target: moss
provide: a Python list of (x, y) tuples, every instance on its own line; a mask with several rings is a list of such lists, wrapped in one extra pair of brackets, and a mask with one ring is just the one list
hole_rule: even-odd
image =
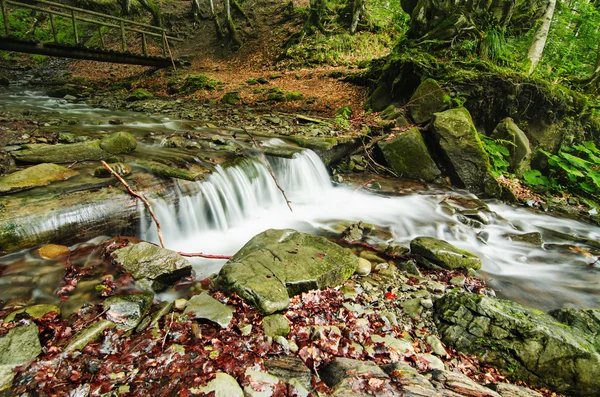
[(154, 95), (148, 91), (144, 89), (137, 89), (127, 97), (126, 100), (132, 102), (136, 101), (152, 99)]
[(204, 89), (211, 90), (216, 88), (220, 84), (220, 81), (212, 79), (207, 76), (203, 74), (192, 74), (187, 76), (184, 80), (182, 92), (192, 93), (199, 90)]

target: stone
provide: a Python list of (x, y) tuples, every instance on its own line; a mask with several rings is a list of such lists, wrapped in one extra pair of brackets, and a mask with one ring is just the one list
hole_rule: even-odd
[(501, 193), (501, 188), (491, 172), (489, 159), (484, 149), (470, 114), (466, 109), (461, 107), (434, 114), (433, 123), (433, 130), (436, 141), (447, 162), (456, 183), (474, 193), (479, 194), (484, 194), (491, 197), (499, 197)]
[(173, 308), (174, 306), (175, 310), (182, 311), (184, 310), (187, 303), (187, 299), (183, 298), (179, 298), (173, 302)]
[(146, 100), (151, 99), (155, 96), (154, 95), (148, 91), (140, 88), (141, 89), (137, 89), (126, 97), (125, 100), (129, 102), (132, 102)]
[(426, 337), (426, 342), (431, 346), (433, 353), (439, 356), (443, 357), (447, 357), (449, 356), (443, 345), (439, 339), (436, 335), (431, 334)]
[(450, 391), (455, 393), (459, 396), (488, 397), (501, 397), (498, 393), (481, 385), (478, 384), (462, 373), (443, 370), (433, 370), (431, 373), (431, 381), (434, 386), (442, 391), (446, 396), (445, 391)]
[(556, 309), (548, 312), (548, 314), (562, 323), (575, 328), (591, 336), (595, 345), (597, 350), (600, 351), (600, 310), (596, 309), (586, 309), (564, 308), (562, 309)]
[(505, 145), (509, 152), (509, 156), (508, 160), (510, 164), (509, 170), (519, 177), (520, 177), (531, 168), (530, 166), (532, 153), (529, 140), (525, 134), (516, 124), (512, 118), (507, 117), (498, 124), (494, 130), (491, 136), (492, 139), (505, 141), (511, 143)]
[(444, 370), (445, 368), (443, 361), (441, 360), (437, 357), (433, 355), (429, 354), (417, 354), (416, 357), (417, 357), (417, 361), (423, 363), (427, 363), (427, 367), (430, 369), (435, 370)]
[(432, 262), (436, 265), (445, 269), (451, 270), (460, 269), (470, 269), (479, 270), (481, 267), (481, 260), (475, 255), (467, 251), (460, 249), (445, 241), (430, 237), (422, 236), (412, 240), (410, 244), (411, 252), (417, 256), (417, 261), (421, 263), (422, 258)]
[(48, 313), (54, 312), (60, 315), (61, 311), (59, 307), (55, 305), (47, 304), (37, 304), (39, 305), (34, 305), (21, 309), (16, 310), (12, 312), (4, 318), (3, 322), (9, 322), (14, 320), (17, 314), (26, 313), (30, 316), (37, 319), (41, 318)]
[[(109, 167), (119, 175), (123, 177), (131, 173), (131, 168), (129, 165), (122, 163), (109, 163)], [(100, 178), (107, 178), (112, 176), (111, 172), (102, 165), (94, 168), (94, 176)]]
[(149, 291), (144, 293), (132, 294), (112, 296), (106, 299), (103, 303), (103, 307), (106, 313), (106, 318), (116, 324), (117, 329), (128, 331), (136, 327), (148, 312), (152, 304), (155, 295)]
[(9, 79), (5, 76), (4, 75), (0, 75), (0, 86), (5, 86), (5, 87), (9, 86), (10, 83)]
[(53, 259), (64, 258), (70, 255), (71, 251), (68, 247), (61, 245), (52, 244), (48, 244), (39, 248), (37, 252), (40, 257), (44, 259)]
[(146, 242), (141, 242), (114, 251), (112, 255), (114, 262), (122, 267), (136, 279), (147, 279), (152, 281), (154, 289), (161, 289), (183, 277), (190, 275), (192, 267), (190, 262), (178, 254), (174, 251), (159, 247), (153, 244)]
[(372, 265), (370, 261), (364, 258), (359, 257), (358, 260), (358, 265), (355, 273), (361, 276), (367, 276), (371, 273)]
[(24, 326), (18, 326), (8, 331), (8, 333), (0, 338), (0, 391), (10, 388), (15, 375), (13, 371), (14, 368), (25, 364), (34, 359), (43, 352), (39, 339), (39, 331), (36, 323)]
[[(371, 334), (371, 340), (375, 343), (380, 343), (384, 345), (388, 350), (390, 352), (390, 356), (397, 356), (398, 358), (402, 355), (413, 354), (414, 350), (412, 343), (404, 339), (399, 339), (388, 336), (383, 337), (377, 334)], [(393, 361), (398, 361), (397, 359)]]
[(184, 310), (186, 313), (190, 313), (197, 319), (202, 319), (211, 321), (217, 324), (222, 328), (227, 328), (233, 318), (233, 309), (230, 307), (216, 300), (209, 295), (203, 292), (202, 294), (196, 295), (189, 299)]
[(409, 130), (398, 135), (391, 139), (379, 141), (378, 146), (382, 151), (387, 163), (399, 176), (412, 179), (423, 180), (427, 182), (432, 182), (441, 176), (441, 173), (430, 154), (420, 131), (416, 127)]
[(215, 378), (209, 382), (206, 386), (195, 388), (191, 388), (190, 391), (195, 394), (200, 393), (208, 394), (212, 392), (215, 397), (245, 397), (244, 392), (238, 383), (235, 378), (225, 373), (220, 372), (215, 374)]
[(235, 105), (241, 102), (241, 99), (238, 92), (236, 91), (232, 91), (224, 94), (222, 98), (221, 97), (221, 102), (224, 104)]
[(245, 378), (249, 380), (249, 384), (244, 387), (244, 397), (268, 397), (273, 396), (278, 383), (282, 381), (277, 377), (266, 372), (258, 371), (248, 368), (245, 372)]
[(57, 164), (84, 161), (95, 161), (109, 158), (117, 154), (129, 153), (135, 149), (137, 144), (133, 136), (125, 132), (116, 132), (100, 140), (88, 141), (70, 144), (58, 144), (54, 145), (44, 144), (31, 144), (26, 146), (26, 149), (13, 152), (10, 153), (17, 161), (25, 163), (53, 163)]
[(505, 383), (497, 383), (487, 386), (491, 389), (495, 391), (503, 397), (542, 397), (542, 394), (532, 390), (526, 388), (511, 384)]
[(318, 371), (321, 380), (329, 387), (334, 388), (340, 384), (345, 379), (351, 377), (373, 378), (380, 379), (389, 379), (389, 377), (376, 363), (369, 361), (363, 361), (339, 357), (336, 357), (335, 360)]
[(46, 186), (54, 182), (66, 180), (79, 174), (78, 172), (55, 164), (43, 163), (0, 177), (0, 195), (10, 193), (42, 186)]
[(538, 310), (527, 308), (513, 302), (470, 294), (448, 294), (436, 302), (434, 318), (443, 341), (460, 351), (476, 355), (482, 361), (496, 366), (508, 375), (531, 384), (549, 388), (555, 391), (584, 397), (597, 395), (600, 385), (600, 355), (594, 341), (596, 335), (559, 322), (553, 317)]
[(436, 389), (427, 378), (405, 362), (398, 362), (393, 364), (384, 366), (384, 370), (388, 373), (390, 377), (398, 382), (404, 397), (443, 397), (442, 392)]
[(72, 85), (63, 85), (65, 86), (55, 87), (47, 90), (46, 95), (53, 98), (63, 98), (68, 95), (72, 96), (77, 97), (80, 91), (80, 88)]
[(264, 314), (269, 314), (288, 308), (290, 297), (313, 289), (322, 289), (340, 285), (354, 273), (358, 265), (358, 259), (351, 251), (318, 236), (298, 232), (290, 229), (280, 230), (270, 229), (255, 236), (230, 259), (221, 270), (216, 282), (226, 290), (235, 292)]
[(286, 337), (290, 331), (290, 325), (286, 317), (282, 315), (278, 314), (275, 314), (264, 317), (262, 324), (263, 329), (266, 335), (271, 337), (280, 336)]
[(466, 281), (466, 277), (464, 276), (453, 276), (449, 281), (450, 284), (455, 286), (459, 286), (461, 287), (465, 285)]
[(292, 355), (285, 355), (281, 356), (264, 358), (264, 364), (267, 371), (281, 379), (285, 380), (289, 383), (291, 383), (291, 379), (296, 379), (302, 386), (308, 390), (312, 390), (312, 373), (310, 370), (299, 357)]
[(188, 169), (180, 168), (163, 164), (158, 162), (150, 161), (137, 161), (136, 165), (158, 176), (169, 178), (175, 178), (192, 181), (197, 181), (203, 179), (210, 171), (205, 168), (195, 164), (190, 164)]
[(410, 115), (416, 124), (422, 124), (430, 121), (435, 113), (443, 111), (449, 107), (450, 102), (450, 98), (445, 91), (435, 79), (428, 78), (419, 85), (411, 97), (408, 106)]
[(531, 233), (515, 234), (504, 234), (503, 236), (511, 241), (524, 243), (535, 246), (542, 246), (543, 242), (541, 233), (537, 232), (529, 232)]

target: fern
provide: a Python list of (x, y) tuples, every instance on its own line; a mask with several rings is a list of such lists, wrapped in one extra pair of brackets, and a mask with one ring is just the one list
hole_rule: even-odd
[(502, 143), (508, 141), (499, 140), (495, 140), (488, 137), (480, 134), (480, 137), (483, 144), (484, 149), (488, 155), (490, 161), (491, 169), (492, 174), (496, 177), (498, 177), (508, 172), (508, 168), (510, 164), (507, 160), (510, 154), (509, 151)]

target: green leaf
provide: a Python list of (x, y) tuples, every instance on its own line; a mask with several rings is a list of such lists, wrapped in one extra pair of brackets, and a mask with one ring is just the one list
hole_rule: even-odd
[(579, 186), (583, 189), (591, 193), (593, 193), (596, 191), (596, 187), (592, 185), (585, 181), (579, 183)]
[(581, 168), (586, 169), (590, 166), (590, 162), (587, 161), (578, 157), (567, 153), (561, 152), (560, 155), (570, 163), (575, 166)]
[(539, 170), (532, 169), (523, 173), (523, 179), (529, 184), (533, 185), (537, 185), (548, 186), (549, 182), (547, 177), (543, 176)]

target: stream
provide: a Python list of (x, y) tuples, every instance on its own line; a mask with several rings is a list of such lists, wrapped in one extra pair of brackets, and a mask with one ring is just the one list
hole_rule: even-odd
[[(162, 226), (167, 248), (182, 251), (232, 255), (254, 235), (268, 228), (289, 228), (324, 235), (340, 234), (340, 226), (360, 221), (375, 225), (382, 231), (381, 243), (397, 242), (406, 245), (417, 236), (437, 237), (480, 256), (484, 265), (478, 274), (502, 297), (545, 310), (559, 307), (600, 308), (600, 266), (592, 265), (600, 254), (600, 228), (582, 221), (508, 205), (498, 201), (484, 201), (488, 208), (484, 208), (474, 195), (458, 190), (449, 191), (434, 187), (412, 190), (411, 194), (392, 194), (393, 185), (378, 192), (333, 183), (325, 167), (316, 154), (305, 149), (290, 158), (268, 157), (268, 161), (290, 201), (293, 211), (289, 209), (264, 164), (257, 158), (248, 158), (230, 167), (216, 166), (215, 171), (204, 181), (175, 185), (178, 205), (169, 204), (158, 196), (149, 197)], [(94, 108), (44, 96), (41, 92), (18, 88), (0, 92), (0, 109), (5, 112), (34, 112), (48, 119), (69, 120), (57, 127), (60, 131), (91, 135), (118, 130), (163, 136), (178, 130), (200, 128), (205, 122), (171, 120), (162, 116)], [(55, 293), (64, 274), (64, 266), (35, 256), (32, 249), (0, 257), (0, 300), (15, 303), (15, 299), (40, 303), (58, 303)], [(95, 247), (103, 237), (71, 247), (83, 253), (73, 258), (74, 263), (85, 265), (99, 261), (99, 252)], [(225, 261), (194, 258), (192, 261), (198, 280), (218, 271)], [(141, 204), (140, 238), (158, 243), (155, 226)], [(289, 144), (279, 139), (267, 139), (260, 144), (285, 147)], [(102, 280), (101, 276), (86, 281), (90, 290)], [(124, 125), (112, 125), (107, 121), (118, 118)], [(160, 295), (164, 299), (171, 299), (173, 291)]]

